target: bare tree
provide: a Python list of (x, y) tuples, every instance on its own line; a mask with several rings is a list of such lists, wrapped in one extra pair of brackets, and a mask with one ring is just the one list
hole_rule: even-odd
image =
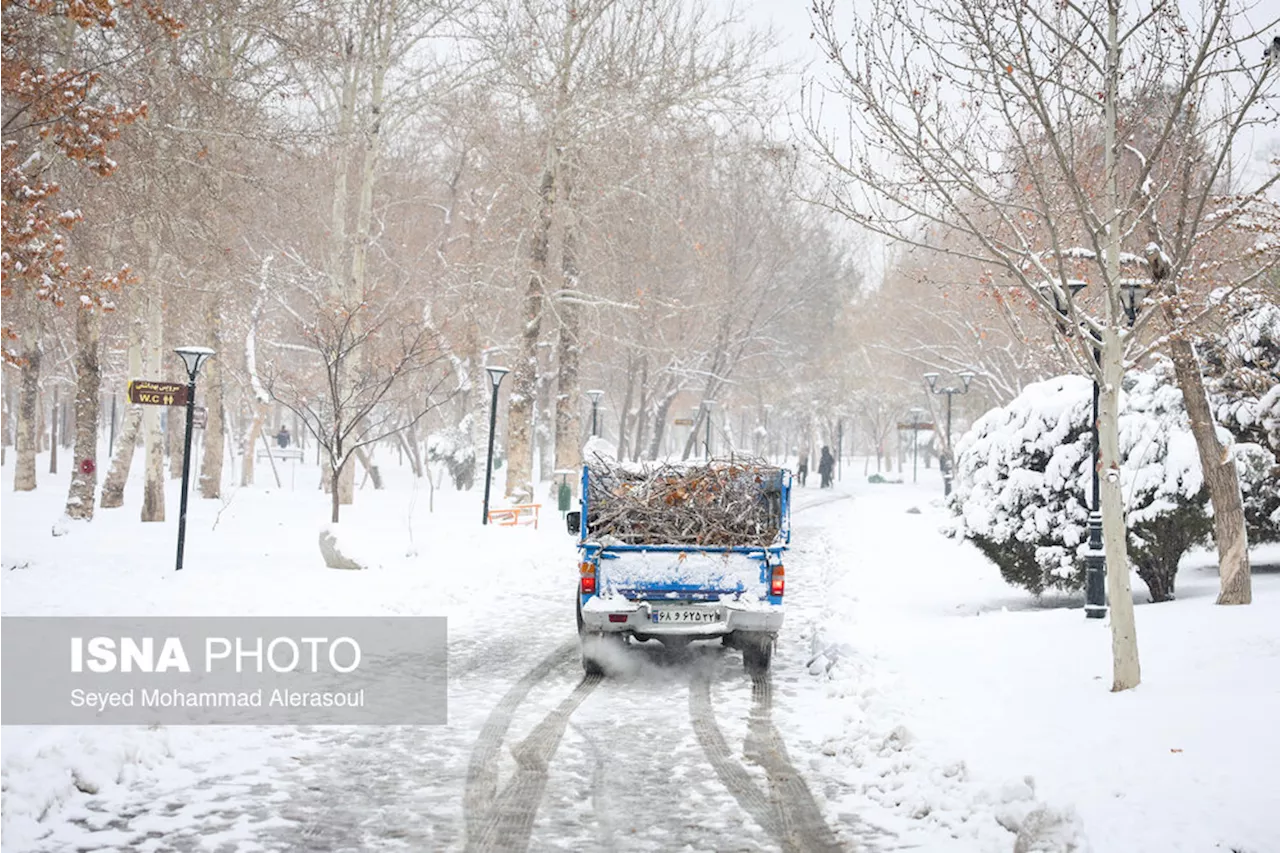
[[(892, 239), (959, 255), (989, 267), (1003, 285), (1019, 287), (1052, 317), (1062, 305), (1070, 329), (1082, 325), (1086, 333), (1075, 336), (1077, 364), (1100, 382), (1100, 438), (1104, 532), (1113, 638), (1113, 690), (1132, 688), (1140, 679), (1119, 477), (1117, 422), (1123, 355), (1131, 340), (1121, 302), (1122, 246), (1146, 225), (1153, 165), (1173, 155), (1179, 119), (1187, 105), (1203, 103), (1213, 80), (1236, 79), (1246, 95), (1217, 122), (1200, 129), (1223, 158), (1260, 103), (1269, 69), (1246, 56), (1263, 43), (1229, 0), (1206, 0), (1198, 17), (1183, 13), (1184, 4), (1158, 3), (1139, 11), (1112, 0), (1072, 4), (935, 0), (923, 3), (876, 0), (848, 39), (834, 2), (819, 2), (813, 16), (818, 39), (834, 70), (827, 92), (849, 106), (850, 137), (837, 143), (812, 112), (809, 138), (832, 176), (819, 202)], [(1159, 90), (1176, 92), (1156, 124), (1160, 129), (1143, 155), (1145, 163), (1120, 191), (1120, 102)], [(1068, 280), (1079, 278), (1081, 263), (1102, 286), (1101, 319), (1086, 316), (1070, 298)]]
[[(325, 300), (316, 306), (315, 320), (300, 327), (301, 345), (312, 354), (310, 359), (295, 359), (295, 366), (280, 370), (265, 368), (266, 387), (272, 398), (294, 413), (319, 443), (326, 461), (332, 492), (332, 522), (338, 523), (341, 502), (338, 483), (346, 466), (363, 449), (420, 421), (428, 412), (449, 398), (451, 373), (445, 357), (434, 347), (431, 333), (415, 318), (404, 318), (402, 305), (389, 306), (376, 313), (365, 303), (350, 311), (341, 304)], [(359, 352), (359, 365), (353, 369), (351, 363)]]

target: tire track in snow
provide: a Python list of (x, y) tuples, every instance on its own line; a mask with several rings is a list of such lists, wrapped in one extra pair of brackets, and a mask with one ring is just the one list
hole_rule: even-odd
[(592, 808), (599, 825), (599, 850), (603, 853), (616, 853), (617, 847), (615, 821), (605, 801), (604, 793), (606, 786), (606, 755), (594, 738), (583, 728), (575, 724), (570, 724), (574, 731), (584, 742), (591, 757), (592, 769), (590, 785)]
[(744, 766), (735, 760), (731, 750), (713, 716), (710, 693), (710, 678), (699, 674), (690, 684), (689, 698), (691, 718), (696, 738), (721, 781), (742, 807), (771, 837), (780, 840), (781, 833), (773, 804), (759, 789)]
[(489, 715), (474, 745), (466, 776), (463, 802), (467, 839), (479, 838), (482, 825), (492, 808), (497, 792), (497, 763), (502, 743), (518, 708), (534, 687), (558, 669), (566, 666), (576, 658), (579, 642), (575, 639), (561, 645), (544, 658), (512, 686)]
[(752, 700), (745, 751), (746, 757), (764, 769), (769, 787), (768, 796), (762, 791), (743, 765), (735, 759), (713, 715), (709, 677), (699, 676), (690, 684), (690, 710), (696, 737), (721, 781), (743, 808), (788, 853), (834, 853), (847, 850), (827, 824), (818, 805), (803, 778), (791, 762), (780, 735), (772, 721), (772, 686), (768, 675), (753, 679)]
[(821, 810), (803, 778), (792, 763), (780, 734), (772, 720), (772, 681), (767, 675), (753, 678), (752, 691), (753, 703), (749, 718), (744, 754), (764, 768), (777, 803), (787, 837), (796, 839), (797, 849), (809, 853), (842, 851), (846, 849), (827, 824)]
[(563, 701), (538, 724), (526, 739), (511, 750), (518, 766), (516, 774), (490, 806), (487, 816), (474, 835), (469, 830), (467, 850), (477, 853), (506, 853), (528, 849), (535, 817), (542, 800), (548, 778), (548, 766), (565, 732), (571, 715), (600, 683), (603, 677), (597, 675), (587, 675)]

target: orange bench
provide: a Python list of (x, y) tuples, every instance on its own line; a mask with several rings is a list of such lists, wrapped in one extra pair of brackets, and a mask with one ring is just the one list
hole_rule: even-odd
[(490, 522), (501, 526), (531, 525), (537, 530), (540, 508), (541, 504), (522, 504), (506, 508), (491, 509), (488, 515)]

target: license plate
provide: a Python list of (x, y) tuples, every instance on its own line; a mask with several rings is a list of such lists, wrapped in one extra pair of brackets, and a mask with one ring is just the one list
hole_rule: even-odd
[(700, 608), (654, 608), (651, 613), (651, 618), (654, 623), (663, 624), (696, 624), (713, 623), (721, 621), (720, 615), (717, 610)]

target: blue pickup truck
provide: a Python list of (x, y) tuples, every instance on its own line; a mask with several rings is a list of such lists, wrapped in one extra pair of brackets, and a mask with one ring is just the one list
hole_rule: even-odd
[(620, 475), (618, 466), (583, 466), (580, 511), (567, 514), (569, 531), (578, 535), (579, 561), (577, 625), (582, 644), (582, 662), (587, 674), (601, 673), (628, 642), (656, 640), (676, 649), (696, 640), (715, 640), (742, 651), (745, 670), (754, 675), (767, 672), (784, 613), (785, 571), (782, 557), (790, 541), (790, 471), (770, 466), (714, 461), (701, 465), (663, 466), (657, 471), (634, 466)]

